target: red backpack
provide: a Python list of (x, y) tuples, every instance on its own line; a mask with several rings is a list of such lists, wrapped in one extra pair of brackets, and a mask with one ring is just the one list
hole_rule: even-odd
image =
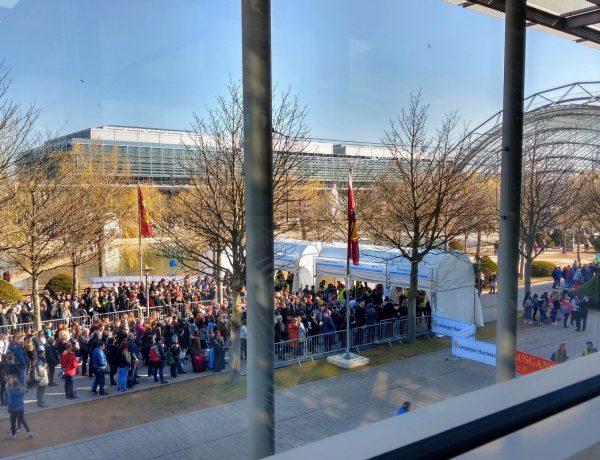
[(153, 345), (150, 349), (150, 354), (149, 352), (150, 360), (153, 361), (160, 361), (161, 358), (158, 350), (158, 346), (157, 345)]

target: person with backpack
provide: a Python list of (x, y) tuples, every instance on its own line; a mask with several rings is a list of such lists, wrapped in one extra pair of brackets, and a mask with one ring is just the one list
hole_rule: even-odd
[(33, 366), (33, 379), (37, 387), (37, 403), (38, 407), (46, 407), (44, 400), (45, 391), (48, 384), (48, 367), (46, 363), (45, 354), (41, 351), (40, 351), (36, 360)]
[(150, 348), (149, 355), (149, 359), (152, 366), (152, 376), (156, 384), (160, 378), (160, 383), (163, 384), (168, 383), (164, 378), (164, 365), (165, 355), (164, 350), (162, 344), (162, 339), (160, 336), (155, 338), (155, 342)]
[(172, 378), (178, 378), (178, 371), (179, 363), (181, 352), (181, 348), (179, 344), (179, 338), (175, 333), (172, 337), (172, 342), (165, 353), (165, 360), (166, 364), (170, 366), (170, 373)]
[(26, 429), (28, 438), (31, 438), (33, 435), (24, 417), (24, 395), (25, 391), (17, 376), (11, 376), (7, 383), (6, 394), (7, 410), (10, 414), (10, 420), (11, 424), (10, 433), (10, 439), (16, 440), (17, 422), (19, 427), (22, 426)]

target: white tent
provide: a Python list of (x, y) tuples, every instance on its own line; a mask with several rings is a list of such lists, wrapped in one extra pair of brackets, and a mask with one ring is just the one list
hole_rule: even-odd
[[(437, 250), (429, 253), (419, 265), (419, 289), (428, 293), (434, 314), (483, 326), (483, 318), (480, 300), (476, 292), (474, 274), (471, 262), (468, 256), (462, 252)], [(350, 263), (350, 276), (353, 281), (364, 281), (382, 284), (387, 287), (410, 287), (410, 263), (402, 257), (399, 250), (367, 245), (360, 248), (360, 264), (356, 266)], [(315, 262), (317, 282), (323, 277), (345, 277), (347, 248), (345, 244), (333, 244), (322, 247)]]
[(299, 240), (283, 239), (276, 239), (274, 242), (274, 266), (275, 270), (285, 270), (294, 274), (294, 281), (292, 289), (294, 291), (301, 288), (306, 285), (310, 286), (314, 284), (314, 258), (319, 254), (320, 243), (311, 242)]
[[(322, 243), (299, 240), (285, 239), (274, 239), (274, 270), (285, 270), (294, 274), (293, 292), (305, 285), (314, 285), (314, 260), (318, 253)], [(232, 267), (229, 258), (232, 250), (228, 249), (221, 256), (221, 265), (223, 268), (231, 271)], [(201, 263), (199, 266), (200, 271), (210, 273), (209, 269), (206, 265)], [(211, 252), (206, 252), (210, 256)]]

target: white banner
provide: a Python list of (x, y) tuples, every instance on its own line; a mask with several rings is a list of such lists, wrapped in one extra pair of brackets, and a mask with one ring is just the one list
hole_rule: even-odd
[(468, 323), (435, 315), (432, 318), (432, 332), (438, 334), (453, 337), (459, 333), (464, 337), (473, 336), (475, 333), (476, 329), (475, 325)]
[(452, 337), (452, 355), (471, 360), (485, 364), (495, 366), (496, 362), (496, 345), (492, 343), (481, 341), (475, 339), (476, 326), (472, 324), (434, 315), (432, 318), (432, 332)]
[(496, 345), (492, 343), (480, 341), (473, 338), (456, 336), (452, 338), (452, 354), (459, 357), (475, 361), (492, 366), (496, 366)]

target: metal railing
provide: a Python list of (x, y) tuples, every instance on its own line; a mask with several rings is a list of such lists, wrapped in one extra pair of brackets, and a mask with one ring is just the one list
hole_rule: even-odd
[[(278, 342), (274, 344), (274, 367), (281, 367), (292, 364), (300, 364), (305, 361), (317, 359), (338, 353), (346, 348), (346, 330), (315, 335), (300, 339), (295, 339)], [(407, 338), (407, 317), (394, 320), (386, 320), (376, 324), (350, 329), (350, 349), (358, 351), (361, 349), (387, 343), (390, 347), (393, 342), (401, 342)], [(426, 321), (417, 324), (417, 336), (430, 336)], [(426, 320), (426, 317), (421, 317)]]
[[(127, 315), (133, 314), (136, 319), (146, 317), (155, 313), (161, 319), (175, 311), (181, 316), (185, 316), (186, 309), (192, 310), (198, 306), (209, 306), (216, 301), (199, 301), (197, 302), (187, 302), (162, 305), (150, 307), (149, 311), (145, 307), (141, 306), (133, 309), (101, 313), (95, 313), (91, 316), (83, 316), (45, 320), (42, 321), (42, 329), (46, 329), (49, 324), (53, 331), (57, 329), (60, 324), (67, 324), (68, 328), (75, 322), (85, 327), (90, 327), (95, 319), (103, 320), (107, 318), (111, 321), (122, 318)], [(35, 322), (28, 322), (26, 323), (18, 323), (15, 325), (10, 325), (0, 326), (0, 334), (14, 335), (15, 334), (28, 331), (29, 329), (35, 330)]]

